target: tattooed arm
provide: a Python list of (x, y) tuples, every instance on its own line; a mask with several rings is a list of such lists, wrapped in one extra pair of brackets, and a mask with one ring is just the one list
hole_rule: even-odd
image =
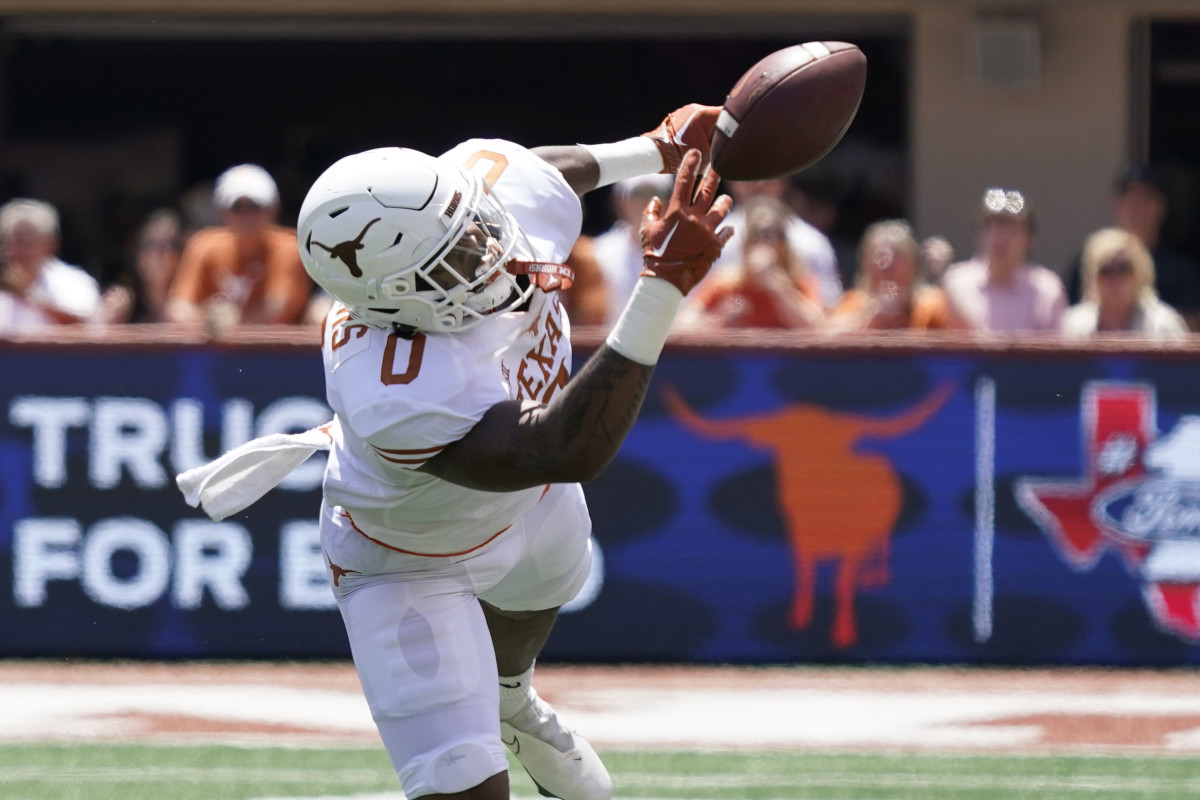
[(420, 468), (441, 478), (473, 488), (491, 491), (512, 491), (548, 483), (588, 481), (601, 473), (616, 453), (639, 413), (654, 367), (633, 362), (603, 345), (550, 404), (538, 404), (528, 401), (508, 401), (492, 407), (468, 435), (453, 444)]
[(639, 414), (652, 373), (683, 295), (705, 275), (732, 231), (715, 232), (729, 210), (731, 199), (715, 195), (718, 179), (714, 172), (700, 179), (701, 152), (692, 149), (684, 157), (670, 202), (665, 209), (657, 199), (648, 206), (642, 227), (644, 275), (608, 340), (548, 404), (509, 400), (490, 408), (471, 431), (424, 464), (421, 470), (458, 484), (487, 491), (512, 491), (553, 482), (582, 482), (597, 477), (614, 457)]

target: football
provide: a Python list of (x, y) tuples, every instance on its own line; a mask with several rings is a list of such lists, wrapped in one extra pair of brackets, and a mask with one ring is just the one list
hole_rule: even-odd
[(711, 142), (712, 167), (722, 178), (741, 181), (763, 180), (795, 174), (820, 160), (839, 142), (855, 117), (866, 85), (867, 60), (857, 45), (830, 41), (794, 45), (769, 54), (754, 65), (736, 83), (726, 99)]

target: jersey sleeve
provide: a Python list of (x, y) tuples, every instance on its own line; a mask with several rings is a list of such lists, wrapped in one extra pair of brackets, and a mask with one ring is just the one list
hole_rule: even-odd
[(525, 147), (506, 140), (494, 139), (471, 139), (442, 154), (440, 159), (463, 166), (484, 178), (507, 211), (511, 213), (530, 240), (538, 259), (560, 263), (566, 260), (580, 233), (582, 222), (582, 206), (580, 200), (557, 169)]

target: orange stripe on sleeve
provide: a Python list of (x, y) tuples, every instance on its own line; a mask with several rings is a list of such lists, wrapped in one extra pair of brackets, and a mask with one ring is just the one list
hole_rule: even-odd
[(420, 465), (439, 453), (443, 450), (445, 446), (440, 446), (428, 448), (407, 450), (403, 449), (389, 449), (381, 448), (371, 445), (378, 457), (387, 462), (402, 465)]
[(445, 445), (419, 449), (390, 449), (382, 448), (372, 445), (373, 449), (382, 454), (399, 455), (416, 455), (426, 453), (435, 453), (444, 449)]

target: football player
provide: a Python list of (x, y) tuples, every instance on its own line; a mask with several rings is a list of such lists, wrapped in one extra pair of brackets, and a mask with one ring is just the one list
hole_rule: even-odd
[[(296, 232), (307, 273), (336, 301), (324, 324), (322, 349), (333, 422), (319, 429), (330, 450), (320, 517), (322, 545), (366, 699), (407, 797), (509, 798), (506, 744), (545, 795), (573, 800), (604, 800), (612, 795), (611, 777), (587, 741), (567, 727), (532, 687), (534, 664), (561, 606), (575, 596), (589, 575), (591, 523), (580, 485), (605, 469), (633, 424), (680, 301), (711, 267), (729, 233), (716, 233), (732, 202), (716, 195), (717, 175), (707, 171), (709, 136), (721, 109), (693, 104), (674, 111), (652, 132), (617, 143), (529, 149), (504, 140), (470, 140), (437, 157), (402, 148), (375, 149), (339, 160), (316, 180), (301, 208)], [(581, 230), (580, 194), (634, 175), (678, 172), (672, 197), (651, 203), (643, 220), (644, 275), (605, 343), (571, 380), (570, 326), (557, 294), (571, 279), (564, 262)], [(224, 486), (233, 494), (248, 493), (246, 472), (234, 468)]]

